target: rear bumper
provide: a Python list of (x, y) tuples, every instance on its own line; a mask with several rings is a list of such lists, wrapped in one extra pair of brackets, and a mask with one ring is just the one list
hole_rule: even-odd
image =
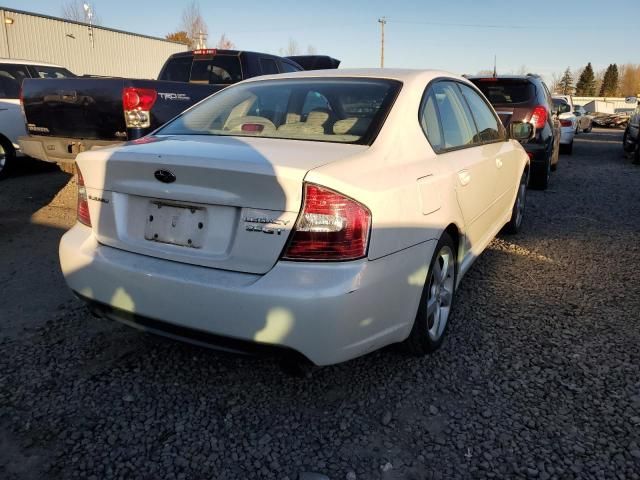
[(522, 145), (527, 153), (530, 154), (531, 164), (538, 166), (545, 166), (547, 159), (549, 155), (546, 144), (536, 143), (526, 143)]
[(82, 152), (96, 148), (121, 144), (123, 142), (117, 141), (90, 140), (56, 137), (34, 136), (23, 136), (18, 138), (19, 145), (24, 155), (44, 161), (55, 163), (70, 163), (74, 162), (77, 155)]
[(136, 326), (146, 323), (139, 319), (151, 320), (154, 326), (146, 328), (155, 331), (163, 330), (171, 336), (189, 337), (183, 334), (171, 334), (170, 329), (186, 329), (190, 332), (226, 337), (233, 340), (287, 348), (300, 353), (316, 364), (326, 365), (345, 361), (406, 338), (413, 324), (428, 266), (436, 241), (429, 241), (375, 261), (363, 260), (339, 263), (279, 262), (265, 275), (255, 275), (183, 264), (127, 252), (98, 244), (90, 228), (78, 224), (63, 236), (60, 245), (60, 260), (63, 273), (70, 288), (95, 306), (102, 306), (105, 316)]
[(561, 129), (560, 144), (563, 145), (568, 145), (572, 143), (574, 139), (575, 134), (575, 130), (574, 127), (562, 127)]

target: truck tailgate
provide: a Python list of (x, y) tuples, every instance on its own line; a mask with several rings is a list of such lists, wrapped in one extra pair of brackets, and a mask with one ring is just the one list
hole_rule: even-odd
[(110, 140), (126, 140), (127, 136), (123, 113), (121, 94), (124, 84), (124, 78), (67, 78), (65, 79), (26, 79), (23, 83), (23, 101), (28, 131), (33, 135)]
[[(222, 88), (223, 86), (166, 81), (116, 78), (102, 78), (81, 77), (62, 79), (26, 79), (23, 83), (23, 101), (28, 131), (30, 135), (75, 139), (86, 139), (108, 141), (124, 141), (138, 138), (160, 126), (192, 105)], [(157, 95), (150, 112), (150, 127), (137, 129), (126, 127), (123, 105), (123, 90), (128, 87), (154, 90)]]

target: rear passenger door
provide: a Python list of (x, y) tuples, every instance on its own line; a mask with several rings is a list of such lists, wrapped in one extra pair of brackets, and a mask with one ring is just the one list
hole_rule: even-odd
[(473, 117), (457, 83), (452, 81), (438, 81), (431, 84), (426, 93), (421, 110), (421, 124), (430, 143), (437, 155), (437, 160), (442, 170), (448, 172), (455, 187), (457, 200), (465, 222), (465, 230), (468, 244), (464, 250), (471, 249), (476, 255), (480, 253), (493, 232), (493, 227), (496, 221), (490, 209), (496, 202), (495, 182), (497, 178), (495, 158), (484, 154), (477, 144), (478, 132)]
[(457, 84), (469, 106), (479, 133), (475, 143), (481, 144), (480, 151), (482, 156), (494, 160), (496, 169), (496, 202), (495, 215), (500, 216), (507, 211), (511, 211), (514, 198), (521, 174), (520, 168), (521, 166), (520, 157), (518, 153), (507, 140), (506, 132), (500, 121), (493, 110), (479, 93), (473, 88), (464, 84)]

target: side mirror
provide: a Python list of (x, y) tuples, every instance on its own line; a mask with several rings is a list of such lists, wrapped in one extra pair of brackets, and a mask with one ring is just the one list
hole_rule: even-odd
[(535, 134), (535, 129), (532, 123), (524, 122), (511, 122), (509, 126), (509, 137), (512, 139), (520, 141), (520, 142), (525, 141), (532, 139)]

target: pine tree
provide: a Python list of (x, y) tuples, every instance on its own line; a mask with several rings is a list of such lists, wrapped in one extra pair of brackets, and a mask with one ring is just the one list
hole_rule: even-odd
[(567, 68), (564, 73), (560, 81), (560, 87), (563, 94), (568, 95), (572, 94), (573, 88), (573, 77), (570, 68)]
[(611, 64), (610, 64), (605, 72), (603, 80), (599, 91), (598, 96), (603, 97), (605, 97), (610, 88), (611, 82), (612, 69), (613, 65)]
[(618, 92), (619, 78), (619, 74), (617, 66), (617, 64), (613, 64), (612, 69), (611, 79), (609, 89), (607, 93), (607, 96), (616, 96)]
[(595, 96), (595, 78), (593, 69), (591, 63), (589, 62), (582, 72), (576, 85), (575, 96)]

